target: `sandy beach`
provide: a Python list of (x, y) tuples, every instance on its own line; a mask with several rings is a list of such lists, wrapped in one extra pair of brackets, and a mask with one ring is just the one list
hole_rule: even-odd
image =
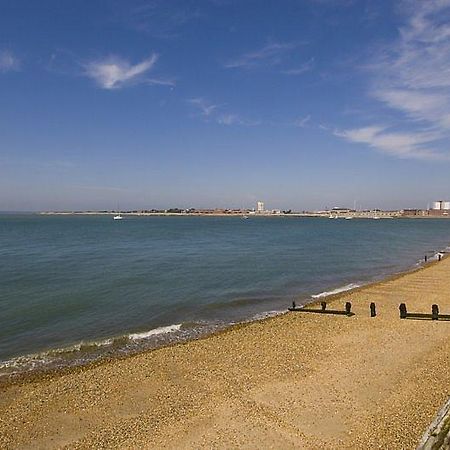
[[(277, 317), (238, 326), (209, 337), (125, 358), (59, 373), (49, 374), (3, 385), (0, 400), (0, 447), (4, 449), (23, 448), (264, 448), (304, 448), (413, 449), (441, 406), (450, 396), (450, 321), (399, 320), (398, 304), (405, 301), (410, 311), (430, 312), (432, 303), (437, 303), (442, 313), (450, 314), (450, 257), (416, 271), (328, 299), (330, 307), (342, 309), (345, 301), (351, 301), (356, 315), (352, 317), (291, 312)], [(369, 303), (376, 302), (378, 317), (370, 318)]]

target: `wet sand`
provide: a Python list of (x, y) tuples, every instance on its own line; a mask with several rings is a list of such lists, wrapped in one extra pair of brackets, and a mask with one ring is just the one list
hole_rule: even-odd
[[(345, 301), (352, 301), (354, 317), (300, 313), (294, 312), (266, 320), (238, 326), (206, 338), (88, 367), (69, 370), (64, 373), (44, 375), (2, 386), (0, 398), (0, 448), (170, 448), (239, 448), (413, 449), (438, 410), (450, 395), (450, 321), (399, 320), (398, 304), (405, 301), (410, 311), (430, 312), (432, 303), (437, 303), (442, 313), (450, 314), (450, 257), (423, 269), (328, 299), (331, 308), (343, 308)], [(376, 301), (378, 316), (370, 319), (369, 304)]]

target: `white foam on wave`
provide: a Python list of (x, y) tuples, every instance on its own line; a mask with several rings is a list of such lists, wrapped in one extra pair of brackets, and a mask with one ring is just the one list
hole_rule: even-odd
[(310, 296), (313, 298), (322, 298), (337, 294), (351, 290), (360, 287), (360, 285), (354, 283), (350, 283), (350, 284), (340, 287), (330, 291), (326, 291)]
[(448, 249), (444, 249), (444, 250), (436, 252), (433, 256), (432, 259), (434, 260), (438, 260), (440, 255), (441, 257), (445, 256), (445, 254), (447, 250)]
[[(0, 361), (0, 376), (2, 376), (1, 370), (6, 369), (17, 369), (29, 371), (39, 368), (42, 368), (64, 358), (64, 355), (75, 354), (79, 352), (84, 348), (95, 347), (104, 347), (113, 344), (114, 339), (110, 338), (99, 341), (82, 341), (67, 347), (51, 349), (33, 354), (23, 355), (7, 360)], [(7, 373), (16, 373), (15, 371)]]
[(277, 316), (285, 313), (287, 311), (284, 309), (282, 310), (273, 310), (260, 313), (254, 315), (250, 320), (250, 321), (257, 320), (262, 320), (268, 318)]
[(128, 334), (129, 339), (134, 340), (139, 340), (147, 338), (153, 336), (163, 334), (172, 333), (180, 330), (182, 324), (173, 324), (175, 325), (171, 325), (163, 327), (156, 328), (145, 332), (139, 333)]

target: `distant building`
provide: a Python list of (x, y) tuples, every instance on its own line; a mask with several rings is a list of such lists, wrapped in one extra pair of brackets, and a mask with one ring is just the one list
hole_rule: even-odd
[(448, 201), (438, 200), (440, 201), (434, 201), (432, 204), (432, 210), (450, 210), (450, 202)]
[(438, 200), (440, 201), (436, 201), (432, 202), (432, 206), (430, 210), (429, 208), (428, 214), (431, 216), (449, 216), (450, 214), (450, 202), (448, 201)]
[(351, 208), (339, 207), (334, 207), (331, 209), (331, 213), (339, 215), (342, 214), (347, 214), (352, 212), (353, 210), (349, 209)]
[(265, 211), (265, 207), (264, 202), (260, 201), (257, 201), (257, 213), (264, 213)]
[(428, 215), (428, 211), (427, 211), (420, 209), (404, 209), (402, 210), (401, 211), (401, 215), (404, 216), (424, 216)]

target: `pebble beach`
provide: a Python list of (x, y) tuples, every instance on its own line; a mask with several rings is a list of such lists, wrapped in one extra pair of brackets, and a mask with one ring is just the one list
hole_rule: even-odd
[[(95, 448), (238, 448), (414, 449), (426, 429), (450, 394), (450, 321), (399, 319), (399, 303), (406, 302), (409, 311), (429, 313), (433, 303), (438, 303), (441, 313), (450, 314), (450, 257), (440, 262), (432, 263), (423, 268), (368, 286), (327, 298), (329, 308), (342, 309), (345, 302), (351, 301), (355, 315), (351, 317), (294, 312), (233, 327), (208, 337), (170, 346), (128, 357), (61, 371), (19, 378), (2, 382), (0, 401), (0, 449)], [(376, 302), (377, 317), (370, 318), (369, 304)]]

